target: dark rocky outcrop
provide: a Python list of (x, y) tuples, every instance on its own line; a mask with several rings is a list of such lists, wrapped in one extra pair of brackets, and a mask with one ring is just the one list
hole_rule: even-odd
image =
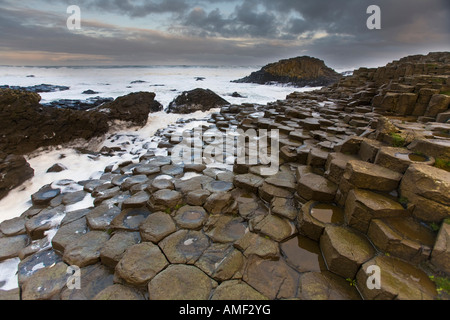
[(85, 100), (67, 99), (56, 100), (48, 103), (41, 104), (46, 107), (51, 107), (63, 109), (82, 110), (84, 111), (96, 108), (106, 103), (111, 102), (115, 99), (112, 98), (93, 97)]
[(204, 112), (214, 108), (218, 108), (230, 104), (228, 102), (209, 89), (202, 89), (198, 88), (191, 91), (184, 92), (173, 101), (169, 104), (168, 113), (187, 114), (192, 113), (198, 111), (202, 111)]
[(267, 65), (260, 70), (251, 74), (251, 75), (242, 79), (233, 81), (239, 83), (256, 83), (260, 84), (281, 83), (288, 83), (299, 87), (312, 86), (310, 87), (322, 86), (326, 86), (336, 82), (342, 77), (341, 75), (325, 65), (323, 61), (316, 58), (305, 56), (292, 58)]
[[(0, 296), (12, 296), (23, 299), (126, 299), (257, 299), (398, 300), (449, 299), (448, 284), (450, 248), (449, 173), (443, 170), (441, 161), (429, 161), (448, 154), (447, 144), (428, 139), (448, 128), (447, 124), (409, 122), (387, 115), (370, 105), (373, 95), (385, 85), (365, 82), (355, 77), (353, 85), (346, 87), (333, 86), (306, 93), (299, 92), (265, 106), (248, 104), (223, 107), (208, 119), (208, 127), (219, 129), (279, 129), (280, 157), (276, 175), (267, 174), (268, 165), (236, 162), (233, 168), (208, 168), (200, 164), (173, 164), (169, 156), (157, 156), (150, 150), (135, 163), (128, 161), (107, 168), (99, 180), (79, 181), (84, 190), (70, 193), (55, 187), (64, 183), (44, 186), (32, 196), (33, 205), (19, 217), (0, 224), (0, 261), (20, 257), (18, 291), (3, 292), (0, 282)], [(70, 291), (65, 288), (67, 263), (81, 265), (82, 291)], [(170, 126), (155, 133), (168, 152), (179, 133)], [(94, 199), (94, 207), (65, 213), (65, 206), (82, 202), (88, 192)], [(57, 231), (51, 243), (46, 243), (46, 235)], [(214, 141), (202, 144), (203, 151), (214, 145)], [(181, 120), (178, 125), (191, 123)], [(200, 123), (198, 129), (207, 129)]]
[(97, 92), (91, 89), (87, 90), (86, 90), (82, 92), (82, 94), (89, 95), (97, 94), (100, 92)]
[(0, 89), (8, 89), (26, 91), (37, 93), (45, 93), (62, 91), (66, 91), (70, 89), (70, 88), (71, 87), (46, 84), (39, 84), (41, 85), (29, 86), (30, 87), (10, 86), (6, 85), (0, 86)]
[(50, 108), (45, 108), (39, 104), (40, 99), (39, 95), (23, 91), (5, 89), (0, 91), (0, 148), (5, 152), (9, 154), (26, 154), (35, 150), (41, 147), (63, 144), (78, 138), (82, 138), (88, 140), (96, 136), (100, 136), (108, 131), (108, 116), (103, 113), (92, 111), (85, 112), (81, 111)]
[(0, 199), (4, 197), (10, 190), (20, 185), (27, 180), (33, 177), (34, 171), (26, 161), (24, 157), (19, 155), (7, 155), (0, 151)]
[(115, 120), (130, 122), (133, 126), (142, 126), (146, 124), (150, 112), (162, 111), (162, 106), (154, 99), (156, 94), (147, 92), (134, 93), (117, 99), (111, 102), (102, 105), (100, 110), (96, 109), (85, 111), (67, 109), (49, 108), (39, 104), (40, 98), (38, 94), (25, 91), (2, 89), (0, 93), (0, 147), (5, 153), (26, 154), (42, 147), (64, 144), (80, 138), (86, 140), (103, 135), (109, 130), (109, 122)]
[[(162, 105), (154, 99), (156, 94), (147, 92), (134, 93), (114, 100), (100, 98), (84, 103), (78, 101), (66, 100), (62, 101), (67, 108), (60, 108), (61, 101), (54, 102), (48, 105), (39, 104), (41, 98), (37, 93), (26, 91), (7, 89), (0, 89), (0, 150), (2, 150), (1, 159), (1, 168), (2, 178), (0, 182), (0, 198), (6, 195), (8, 191), (16, 187), (34, 175), (32, 170), (23, 157), (11, 155), (24, 155), (43, 147), (62, 145), (78, 139), (89, 140), (95, 137), (99, 137), (107, 133), (110, 128), (110, 123), (115, 120), (119, 120), (127, 122), (134, 126), (142, 126), (146, 124), (150, 112), (162, 111)], [(101, 104), (101, 109), (97, 108)]]
[(154, 100), (156, 94), (149, 92), (138, 92), (136, 93), (132, 93), (118, 98), (112, 102), (103, 105), (101, 111), (107, 112), (110, 120), (119, 120), (131, 122), (136, 125), (141, 126), (145, 125), (147, 121), (149, 113), (162, 111), (163, 107), (160, 103)]

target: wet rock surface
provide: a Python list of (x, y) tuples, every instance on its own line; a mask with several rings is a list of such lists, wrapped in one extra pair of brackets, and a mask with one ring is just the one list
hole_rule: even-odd
[(260, 70), (251, 74), (250, 76), (234, 81), (240, 83), (253, 83), (264, 84), (273, 82), (282, 83), (290, 83), (299, 87), (308, 86), (325, 86), (333, 83), (339, 80), (341, 76), (333, 70), (327, 67), (321, 60), (305, 56), (291, 59), (283, 60), (276, 63), (270, 64), (264, 67)]
[[(428, 112), (427, 118), (443, 109), (441, 98), (431, 98), (448, 85), (450, 57), (430, 55), (419, 61), (432, 61), (440, 67), (432, 73), (414, 57), (406, 60), (415, 66), (406, 79), (404, 61), (373, 70), (361, 69), (331, 86), (312, 92), (296, 92), (281, 100), (263, 106), (250, 104), (224, 106), (198, 127), (203, 131), (210, 129), (279, 129), (280, 161), (277, 172), (268, 175), (269, 164), (216, 163), (188, 164), (173, 163), (170, 154), (180, 135), (175, 132), (189, 123), (184, 121), (156, 133), (158, 148), (148, 146), (129, 161), (109, 166), (100, 178), (78, 183), (65, 181), (44, 186), (31, 197), (30, 208), (19, 217), (0, 224), (0, 264), (19, 263), (19, 291), (5, 291), (0, 280), (0, 297), (31, 299), (157, 300), (162, 299), (305, 299), (317, 300), (398, 299), (435, 299), (444, 297), (429, 276), (449, 277), (449, 178), (442, 161), (396, 160), (396, 154), (409, 154), (448, 161), (444, 144), (434, 142), (436, 136), (449, 128), (443, 123), (398, 120), (395, 109), (401, 114)], [(67, 267), (73, 264), (80, 267), (86, 286), (83, 290), (71, 292), (66, 289)], [(368, 290), (369, 266), (381, 267), (381, 288)], [(405, 90), (407, 85), (418, 97), (413, 106), (412, 98), (387, 95), (391, 91)], [(81, 210), (67, 210), (80, 203), (90, 195), (94, 201)], [(438, 89), (434, 81), (437, 71), (444, 80)], [(211, 147), (212, 142), (202, 144), (201, 149)], [(111, 154), (124, 151), (110, 150)]]
[(169, 113), (173, 113), (184, 114), (192, 113), (196, 111), (207, 111), (214, 108), (219, 108), (225, 105), (229, 104), (226, 100), (222, 98), (210, 90), (200, 89), (195, 89), (191, 91), (184, 92), (172, 102), (170, 104), (168, 110)]

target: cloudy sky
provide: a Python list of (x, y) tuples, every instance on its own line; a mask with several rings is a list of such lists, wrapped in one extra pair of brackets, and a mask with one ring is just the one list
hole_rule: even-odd
[[(378, 66), (410, 54), (425, 54), (431, 51), (450, 51), (450, 0), (216, 0), (0, 0), (0, 65), (246, 65), (263, 65), (286, 58), (307, 55), (321, 58), (332, 68), (343, 69), (364, 66)], [(377, 4), (381, 9), (381, 30), (369, 30), (366, 26), (368, 5)], [(78, 5), (81, 10), (81, 29), (72, 31), (67, 29), (67, 8), (71, 5)]]

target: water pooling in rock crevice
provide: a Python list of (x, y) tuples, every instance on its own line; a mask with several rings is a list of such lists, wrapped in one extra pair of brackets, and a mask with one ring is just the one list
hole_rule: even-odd
[(415, 162), (427, 162), (431, 160), (430, 157), (424, 155), (413, 153), (396, 153), (395, 156), (400, 159), (405, 160), (409, 160)]
[(310, 214), (312, 217), (321, 222), (326, 223), (340, 224), (344, 222), (344, 213), (342, 209), (337, 206), (333, 204), (321, 203), (317, 203), (312, 206)]

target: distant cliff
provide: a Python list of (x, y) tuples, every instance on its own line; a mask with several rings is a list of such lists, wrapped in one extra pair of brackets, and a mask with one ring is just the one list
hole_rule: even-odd
[(302, 56), (281, 61), (267, 65), (258, 71), (245, 78), (233, 81), (237, 83), (255, 83), (259, 84), (280, 83), (288, 83), (300, 87), (309, 86), (313, 87), (318, 86), (326, 86), (334, 83), (340, 80), (342, 75), (325, 65), (324, 61), (316, 58), (306, 56)]

